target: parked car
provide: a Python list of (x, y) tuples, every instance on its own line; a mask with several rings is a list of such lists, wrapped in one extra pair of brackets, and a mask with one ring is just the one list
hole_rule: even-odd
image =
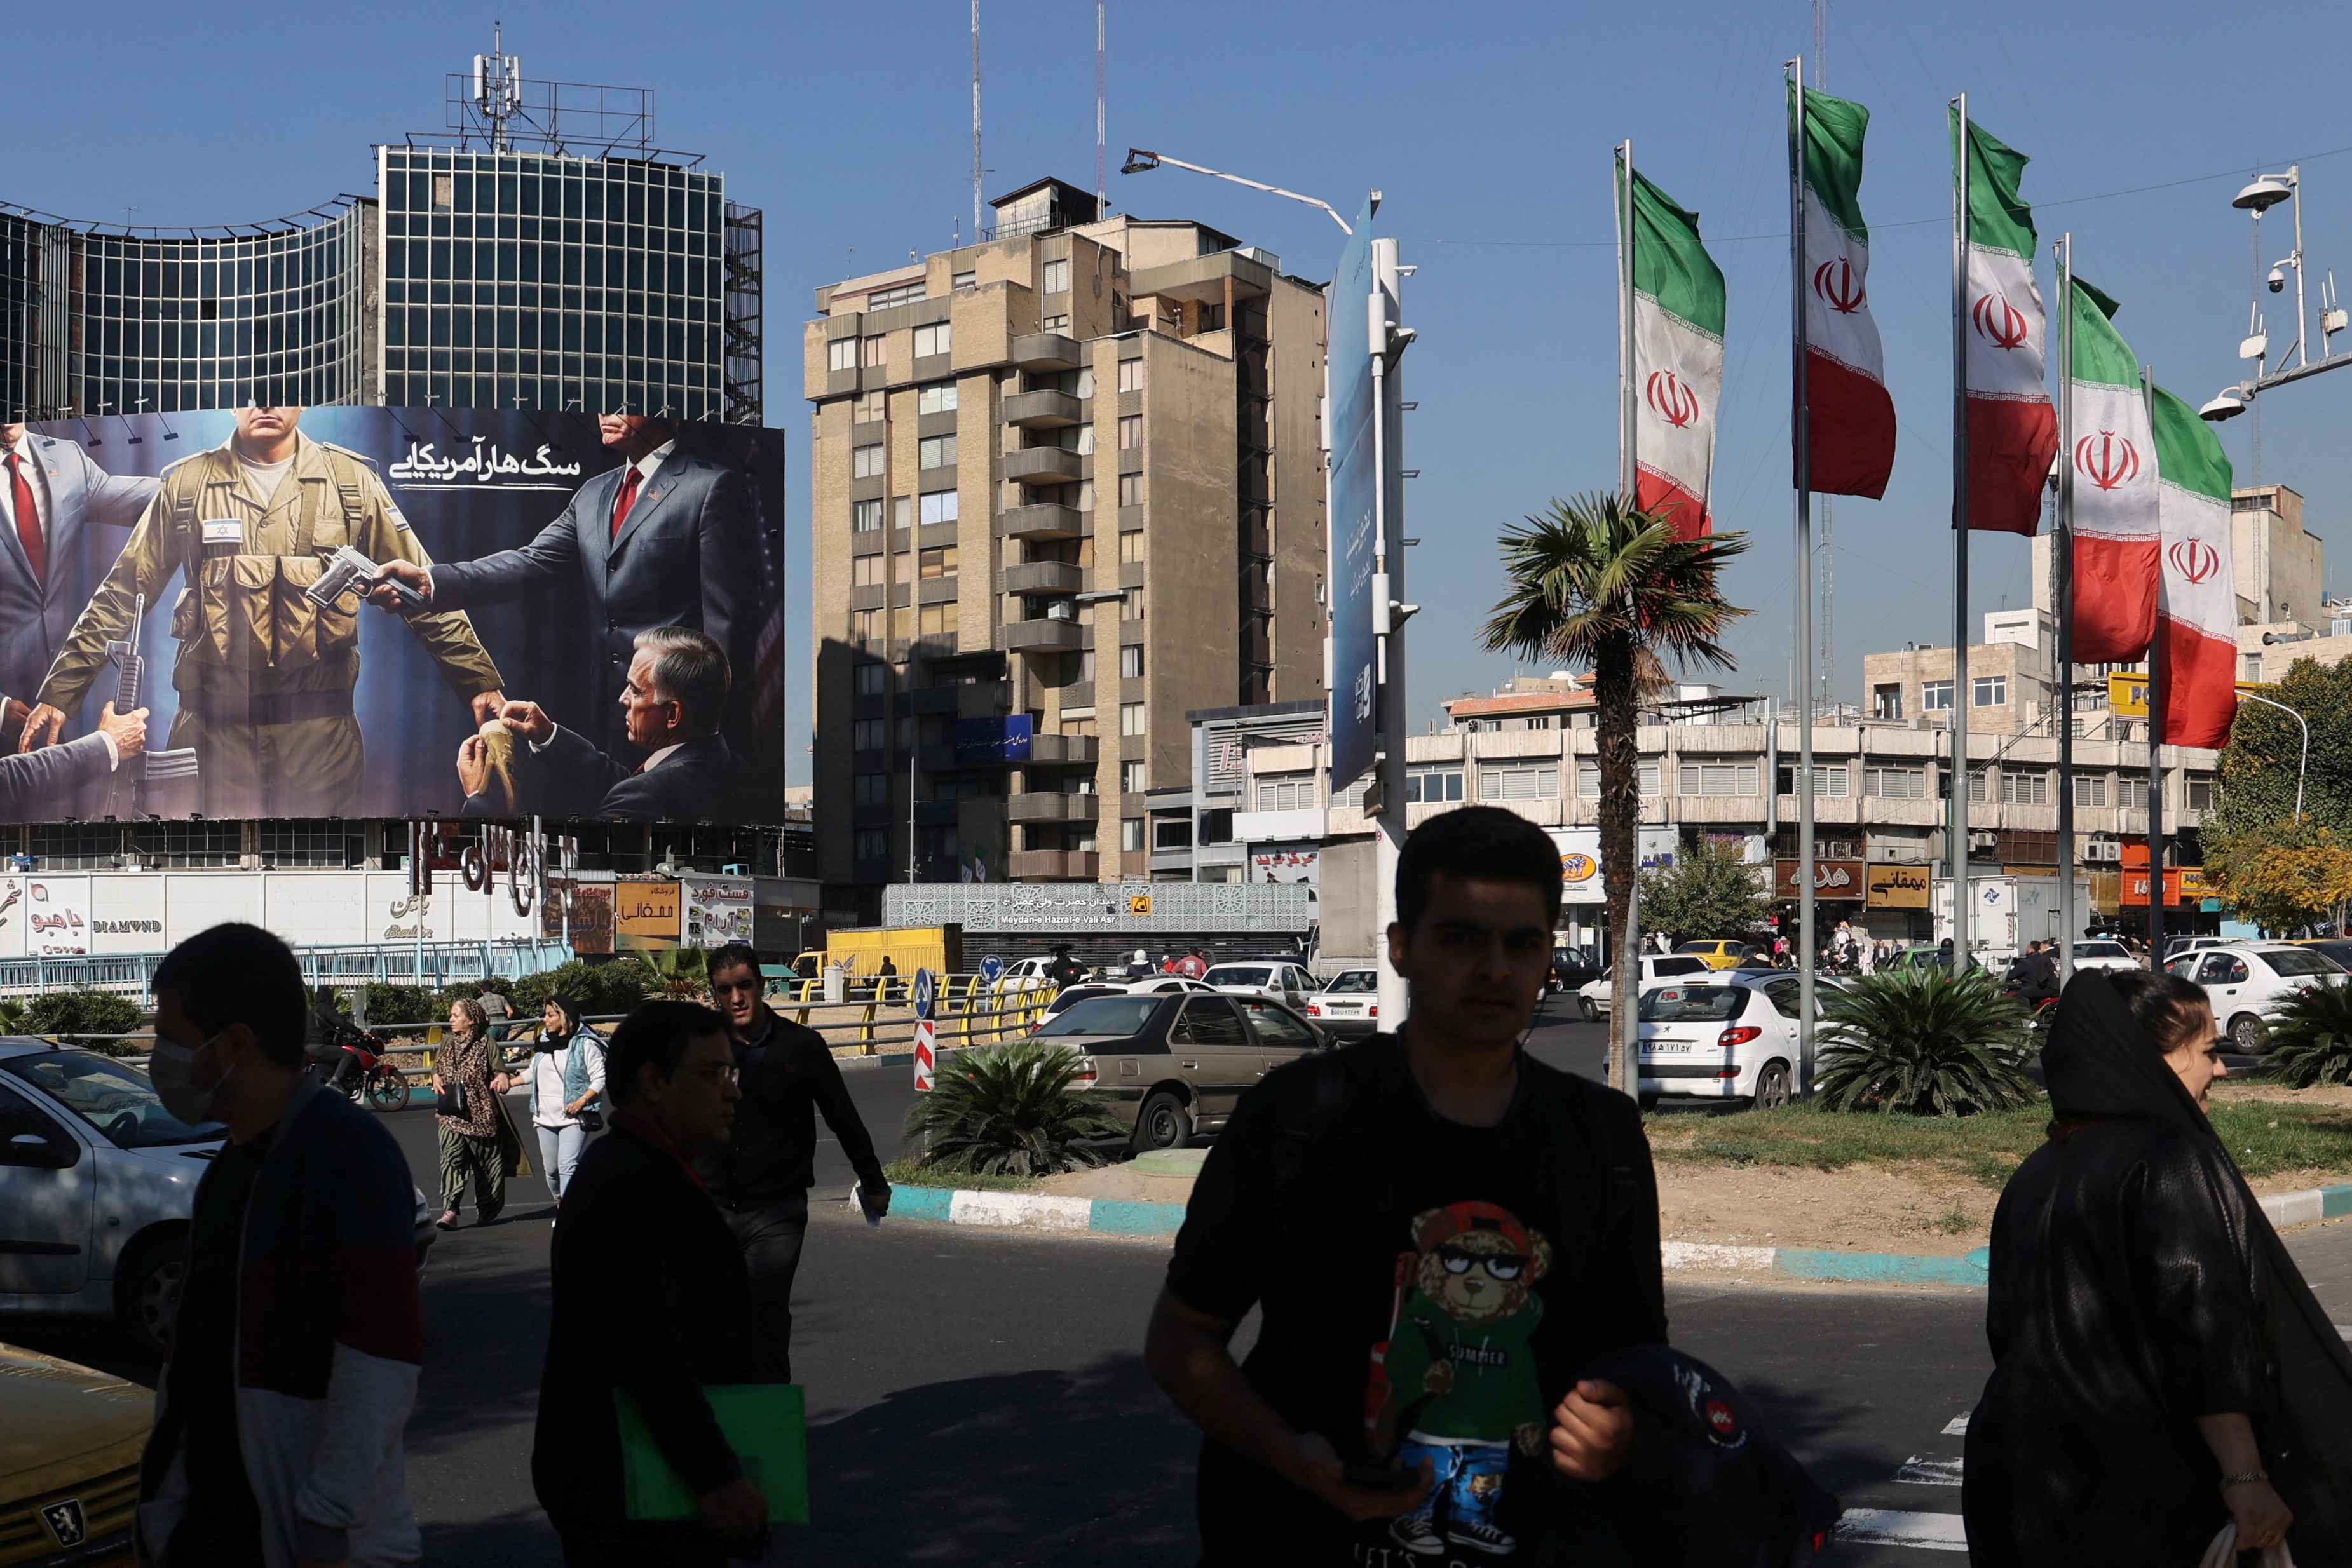
[(1208, 986), (1228, 994), (1258, 996), (1278, 1000), (1292, 1008), (1303, 1010), (1307, 999), (1321, 988), (1304, 965), (1287, 961), (1225, 963), (1211, 967), (1202, 978)]
[(1076, 1003), (1098, 997), (1213, 991), (1215, 988), (1184, 977), (1159, 976), (1132, 982), (1091, 982), (1066, 988), (1053, 997), (1031, 1028), (1031, 1034)]
[[(160, 1353), (184, 1264), (196, 1184), (226, 1136), (217, 1123), (190, 1127), (166, 1112), (144, 1072), (131, 1062), (38, 1040), (0, 1039), (0, 1312), (113, 1318), (145, 1348)], [(436, 1234), (423, 1193), (414, 1190), (415, 1253), (421, 1270)]]
[(2074, 964), (2076, 970), (2099, 970), (2108, 972), (2123, 972), (2138, 969), (2142, 967), (2138, 959), (2120, 942), (2110, 939), (2080, 939), (2074, 945)]
[[(1699, 956), (1675, 955), (1643, 955), (1638, 987), (1646, 989), (1652, 982), (1711, 972), (1706, 959)], [(1611, 1015), (1613, 980), (1613, 964), (1579, 989), (1580, 1008), (1586, 1021), (1597, 1021)]]
[(1554, 948), (1551, 959), (1551, 976), (1548, 989), (1549, 993), (1578, 990), (1600, 976), (1603, 967), (1594, 961), (1587, 949)]
[(1746, 942), (1733, 940), (1692, 940), (1680, 945), (1674, 950), (1676, 954), (1699, 956), (1706, 958), (1708, 968), (1717, 970), (1733, 968), (1738, 966), (1749, 950)]
[(2352, 970), (2352, 941), (2342, 938), (2321, 938), (2296, 944), (2320, 953), (2348, 970)]
[(131, 1529), (139, 1488), (139, 1462), (152, 1423), (154, 1396), (149, 1389), (70, 1362), (0, 1343), (0, 1563), (32, 1568), (129, 1563), (131, 1560)]
[(1330, 977), (1318, 993), (1307, 999), (1305, 1010), (1308, 1018), (1330, 1036), (1342, 1040), (1362, 1038), (1378, 1031), (1377, 971), (1369, 967), (1343, 971)]
[(1322, 1047), (1324, 1042), (1307, 1020), (1268, 998), (1196, 993), (1100, 997), (1081, 1001), (1029, 1037), (1080, 1052), (1079, 1083), (1129, 1128), (1130, 1145), (1139, 1152), (1181, 1146), (1197, 1132), (1215, 1131), (1228, 1120), (1239, 1097), (1273, 1068)]
[(2165, 961), (2168, 968), (2173, 959), (2186, 953), (2231, 945), (2231, 938), (2210, 935), (2183, 935), (2168, 938), (2165, 946)]
[(2350, 977), (2343, 967), (2314, 948), (2282, 944), (2242, 944), (2191, 950), (2175, 956), (2165, 966), (2168, 971), (2191, 980), (2205, 990), (2216, 1019), (2236, 1051), (2249, 1054), (2261, 1051), (2266, 1027), (2264, 1019), (2297, 993), (2323, 985), (2342, 985)]
[(1800, 1053), (1799, 1029), (1801, 980), (1787, 972), (1732, 971), (1645, 988), (1639, 1000), (1639, 1098), (1645, 1108), (1666, 1097), (1748, 1101), (1759, 1109), (1787, 1105), (1794, 1092)]

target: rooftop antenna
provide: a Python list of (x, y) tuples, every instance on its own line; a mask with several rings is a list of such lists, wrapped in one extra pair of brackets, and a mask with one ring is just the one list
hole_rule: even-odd
[(971, 7), (972, 143), (973, 147), (972, 182), (973, 214), (976, 240), (982, 236), (982, 103), (980, 0), (971, 0)]
[(494, 20), (494, 51), (488, 55), (477, 54), (473, 59), (472, 101), (490, 128), (491, 151), (497, 154), (510, 151), (506, 126), (520, 110), (520, 77), (519, 57), (503, 53), (502, 21)]
[(1097, 0), (1096, 120), (1097, 138), (1096, 190), (1097, 220), (1106, 213), (1106, 181), (1105, 16), (1105, 0)]

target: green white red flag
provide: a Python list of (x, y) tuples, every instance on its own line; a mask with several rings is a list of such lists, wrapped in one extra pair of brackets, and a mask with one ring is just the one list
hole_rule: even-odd
[(2159, 387), (2151, 389), (2151, 420), (2158, 478), (2161, 559), (2158, 618), (2164, 664), (2162, 738), (2168, 744), (2217, 748), (2227, 741), (2237, 704), (2237, 611), (2231, 549), (2231, 466), (2211, 429), (2188, 403)]
[(1896, 439), (1896, 413), (1885, 384), (1883, 350), (1868, 301), (1869, 235), (1858, 203), (1868, 110), (1857, 103), (1803, 89), (1792, 81), (1789, 88), (1801, 149), (1806, 352), (1803, 418), (1808, 436), (1805, 471), (1797, 476), (1801, 486), (1818, 492), (1882, 497), (1891, 471)]
[[(1682, 208), (1637, 170), (1632, 173), (1631, 277), (1633, 286), (1635, 505), (1666, 517), (1676, 538), (1693, 538), (1711, 531), (1709, 492), (1717, 411), (1723, 380), (1726, 298), (1722, 274), (1700, 242), (1697, 214)], [(1625, 166), (1618, 163), (1620, 212), (1625, 212)]]
[(2074, 659), (2085, 664), (2131, 664), (2145, 657), (2157, 621), (2159, 525), (2158, 469), (2137, 360), (2112, 323), (2117, 302), (2077, 277), (2071, 288), (2071, 450), (2074, 545), (2072, 612)]
[(2045, 317), (2033, 270), (2036, 238), (2031, 210), (2018, 193), (2022, 171), (2029, 160), (1961, 117), (1956, 106), (1952, 113), (1955, 179), (1966, 186), (1966, 423), (1969, 528), (2032, 534), (2038, 530), (2042, 489), (2057, 444), (2055, 409), (2043, 386)]

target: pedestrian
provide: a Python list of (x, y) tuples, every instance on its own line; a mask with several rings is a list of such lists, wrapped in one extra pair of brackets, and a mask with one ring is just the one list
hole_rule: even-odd
[[(531, 1464), (534, 1492), (560, 1534), (565, 1568), (719, 1568), (731, 1554), (754, 1561), (765, 1554), (766, 1500), (722, 1432), (703, 1388), (760, 1382), (751, 1295), (741, 1254), (690, 1164), (727, 1145), (740, 1093), (724, 1019), (699, 1004), (658, 1000), (643, 1003), (615, 1030), (609, 1056), (610, 1130), (584, 1153), (553, 1235), (551, 1308)], [(626, 1393), (662, 1456), (698, 1500), (698, 1518), (675, 1521), (628, 1519), (616, 1394)]]
[[(1205, 1566), (1496, 1559), (1584, 1561), (1562, 1518), (1603, 1496), (1570, 1497), (1559, 1476), (1600, 1482), (1623, 1466), (1633, 1448), (1633, 1416), (1622, 1390), (1576, 1376), (1599, 1354), (1665, 1340), (1656, 1197), (1648, 1148), (1633, 1100), (1528, 1057), (1518, 1044), (1542, 994), (1561, 890), (1558, 853), (1540, 828), (1496, 807), (1444, 812), (1414, 831), (1401, 853), (1387, 955), (1412, 989), (1405, 1028), (1278, 1066), (1242, 1096), (1197, 1182), (1147, 1338), (1146, 1367), (1203, 1434), (1196, 1497)], [(1236, 1369), (1229, 1341), (1253, 1308), (1261, 1315), (1254, 1349)]]
[(1173, 954), (1167, 951), (1163, 951), (1159, 972), (1167, 975), (1175, 975), (1179, 973), (1178, 961)]
[(1083, 982), (1086, 970), (1074, 959), (1069, 944), (1055, 944), (1052, 950), (1052, 957), (1045, 968), (1045, 977), (1056, 988), (1064, 988)]
[(2013, 961), (2008, 977), (2028, 1006), (2036, 1006), (2044, 1001), (2055, 998), (2059, 993), (2057, 970), (2042, 942), (2037, 939), (2029, 942), (2027, 949)]
[(1131, 982), (1149, 978), (1152, 972), (1152, 967), (1148, 958), (1146, 949), (1138, 948), (1134, 953), (1126, 969), (1126, 978)]
[(889, 981), (897, 977), (898, 972), (890, 956), (886, 953), (883, 956), (877, 972), (877, 1000), (887, 1002), (889, 994)]
[(506, 982), (493, 976), (487, 980), (476, 998), (481, 1007), (486, 1019), (486, 1038), (493, 1047), (502, 1046), (509, 1038), (509, 1024), (514, 1011), (509, 997), (506, 993)]
[(432, 1081), (436, 1097), (442, 1198), (445, 1207), (436, 1224), (444, 1230), (456, 1228), (467, 1185), (471, 1185), (479, 1225), (491, 1224), (504, 1205), (504, 1163), (499, 1141), (498, 1106), (493, 1097), (506, 1092), (511, 1083), (502, 1071), (493, 1071), (485, 1011), (478, 1001), (464, 998), (451, 1003), (447, 1021), (448, 1037), (435, 1063)]
[(404, 1489), (404, 1428), (413, 1406), (424, 1351), (413, 1242), (415, 1196), (403, 1154), (379, 1118), (304, 1077), (302, 975), (294, 956), (278, 937), (248, 924), (222, 924), (180, 944), (159, 966), (151, 983), (157, 1005), (152, 1076), (165, 1110), (187, 1124), (223, 1124), (229, 1140), (201, 1168), (173, 1321), (140, 1473), (134, 1530), (138, 1561), (152, 1564), (387, 1564), (417, 1563), (423, 1551)]
[(2226, 1075), (2216, 1023), (2203, 989), (2175, 975), (2083, 971), (2069, 983), (2042, 1059), (2053, 1116), (2047, 1139), (2011, 1177), (1993, 1219), (1986, 1325), (1995, 1367), (1968, 1422), (1962, 1504), (1971, 1560), (1981, 1565), (2193, 1565), (2226, 1521), (2245, 1551), (2284, 1540), (2298, 1562), (2352, 1562), (2352, 1354), (2311, 1294), (2203, 1109), (2210, 1082)]
[(1199, 980), (1207, 973), (1209, 967), (1199, 947), (1192, 947), (1178, 962), (1176, 972), (1185, 977)]
[(564, 1190), (573, 1176), (589, 1134), (602, 1127), (603, 1118), (599, 1103), (607, 1079), (604, 1040), (584, 1024), (577, 1005), (567, 996), (551, 997), (542, 1009), (541, 1030), (529, 1071), (530, 1104), (544, 1174), (551, 1197), (560, 1209)]
[(872, 1142), (829, 1049), (817, 1031), (780, 1018), (761, 998), (756, 958), (749, 946), (732, 943), (714, 950), (707, 965), (714, 994), (730, 1033), (742, 1091), (730, 1143), (698, 1160), (698, 1171), (742, 1255), (748, 1276), (752, 1327), (761, 1381), (791, 1383), (792, 1291), (806, 1230), (819, 1111), (859, 1180), (858, 1197), (866, 1215), (877, 1218), (887, 1212), (891, 1191)]

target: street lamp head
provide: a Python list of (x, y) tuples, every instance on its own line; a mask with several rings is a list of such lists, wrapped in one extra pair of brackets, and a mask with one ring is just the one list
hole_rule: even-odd
[(2238, 388), (2230, 388), (2223, 391), (2199, 410), (2200, 416), (2209, 422), (2220, 423), (2237, 416), (2245, 411), (2245, 404)]
[(2259, 214), (2290, 197), (2294, 193), (2291, 185), (2275, 177), (2263, 175), (2242, 188), (2231, 201), (2234, 207)]
[(1120, 171), (1121, 174), (1132, 174), (1150, 171), (1160, 166), (1160, 159), (1157, 153), (1139, 149), (1130, 148)]

